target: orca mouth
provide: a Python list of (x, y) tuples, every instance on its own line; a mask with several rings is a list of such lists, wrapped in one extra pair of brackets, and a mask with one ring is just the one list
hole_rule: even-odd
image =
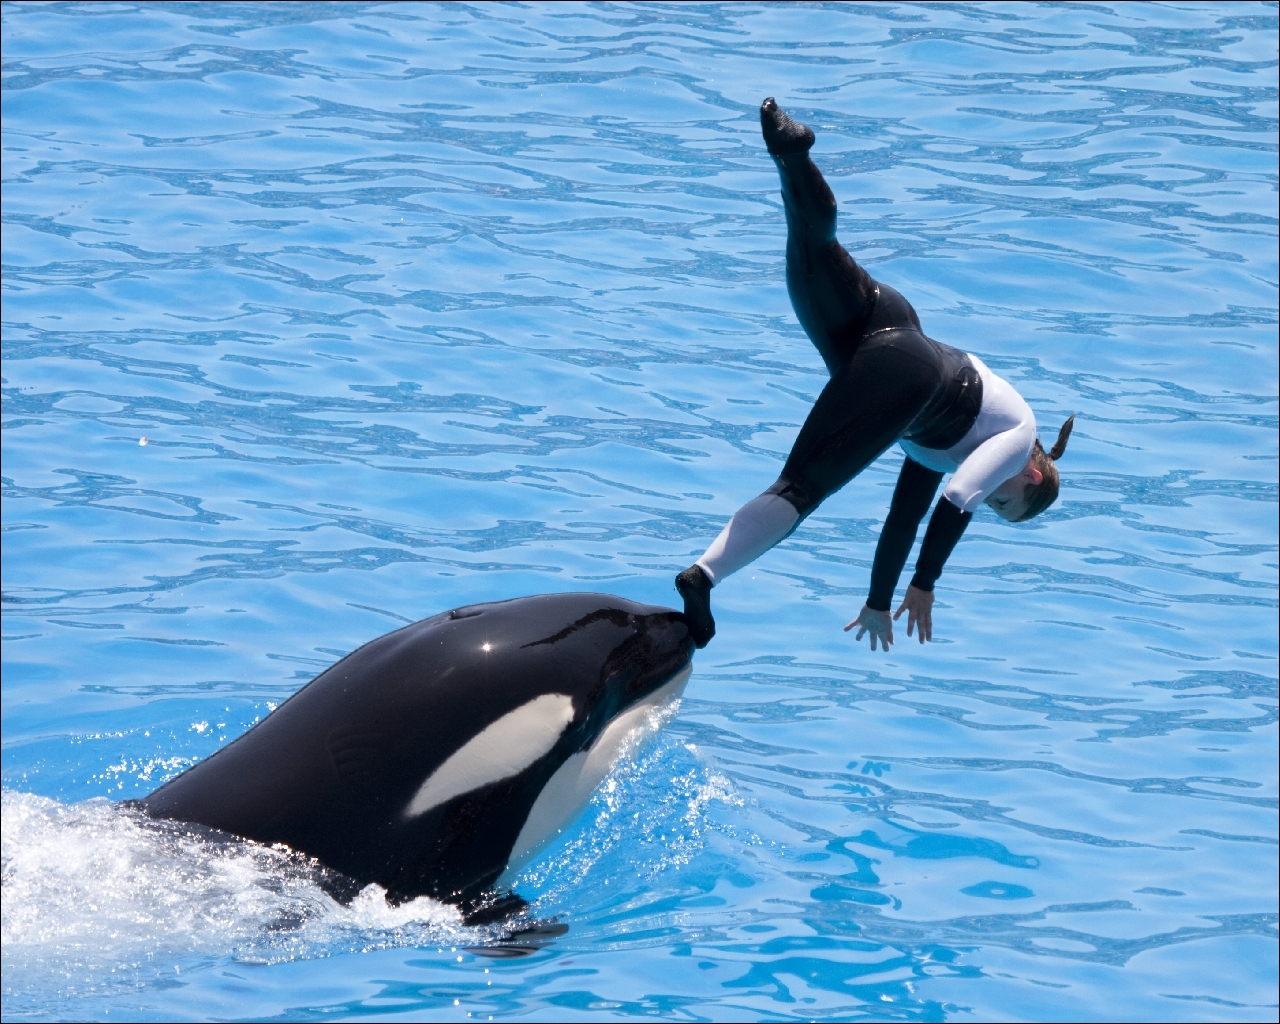
[(601, 678), (607, 688), (618, 687), (618, 711), (660, 688), (691, 665), (694, 644), (683, 614), (673, 611), (665, 611), (657, 614), (636, 617), (634, 623), (635, 633), (611, 654), (602, 668)]
[(691, 660), (666, 682), (660, 685), (626, 705), (609, 726), (610, 729), (621, 717), (630, 715), (639, 708), (659, 711), (671, 703), (680, 699), (691, 675), (693, 666)]

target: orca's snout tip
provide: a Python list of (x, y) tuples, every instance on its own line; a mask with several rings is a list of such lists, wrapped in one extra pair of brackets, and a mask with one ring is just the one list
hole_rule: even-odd
[(682, 628), (682, 635), (678, 638), (678, 643), (686, 648), (687, 654), (691, 657), (694, 650), (700, 646), (695, 641), (693, 628), (689, 621), (688, 617), (682, 612), (676, 612), (673, 616), (673, 621), (677, 622)]
[(691, 657), (694, 651), (703, 649), (714, 635), (715, 628), (713, 620), (709, 627), (705, 626), (699, 627), (698, 616), (690, 616), (683, 612), (677, 612), (674, 617), (683, 628), (680, 642), (688, 646), (688, 653)]

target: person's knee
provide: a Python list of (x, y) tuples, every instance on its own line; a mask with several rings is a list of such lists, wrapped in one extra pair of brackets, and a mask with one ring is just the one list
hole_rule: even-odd
[[(801, 521), (809, 515), (821, 502), (826, 495), (815, 491), (811, 486), (807, 486), (803, 479), (793, 479), (788, 477), (785, 473), (763, 494), (775, 495), (784, 499), (794, 507)], [(797, 472), (796, 477), (802, 476)]]

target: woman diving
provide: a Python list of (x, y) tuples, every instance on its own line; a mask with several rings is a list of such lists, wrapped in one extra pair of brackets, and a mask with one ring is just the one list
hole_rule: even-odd
[[(933, 586), (978, 505), (985, 502), (1005, 521), (1024, 522), (1048, 508), (1059, 494), (1056, 461), (1064, 453), (1074, 417), (1065, 422), (1051, 451), (1046, 453), (1036, 436), (1035, 416), (1017, 391), (975, 357), (925, 337), (915, 310), (899, 292), (872, 279), (835, 239), (836, 201), (810, 155), (814, 132), (788, 117), (770, 97), (760, 107), (764, 141), (778, 168), (787, 224), (786, 281), (795, 314), (826, 364), (830, 377), (801, 429), (776, 483), (742, 507), (699, 559), (675, 578), (696, 644), (702, 648), (716, 632), (709, 601), (712, 588), (787, 537), (802, 520), (897, 441), (906, 454), (875, 554), (868, 597), (858, 616), (846, 626), (887, 651), (893, 640), (892, 622), (908, 611), (907, 636), (916, 628), (921, 643), (932, 638)], [(929, 521), (913, 577), (900, 608), (890, 617), (892, 596), (921, 522), (945, 473), (953, 474)]]

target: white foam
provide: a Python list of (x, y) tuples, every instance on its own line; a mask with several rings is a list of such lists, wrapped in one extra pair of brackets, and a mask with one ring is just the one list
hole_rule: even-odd
[(261, 963), (328, 955), (340, 951), (484, 941), (484, 932), (462, 928), (457, 909), (425, 898), (390, 907), (379, 887), (369, 886), (347, 906), (337, 903), (321, 886), (317, 863), (285, 849), (206, 838), (179, 824), (154, 822), (139, 813), (101, 798), (70, 805), (39, 796), (5, 790), (0, 819), (0, 931), (6, 1004), (27, 985), (47, 985), (49, 977), (58, 977), (63, 995), (86, 995), (106, 987), (134, 985), (160, 971), (173, 972), (227, 957)]

